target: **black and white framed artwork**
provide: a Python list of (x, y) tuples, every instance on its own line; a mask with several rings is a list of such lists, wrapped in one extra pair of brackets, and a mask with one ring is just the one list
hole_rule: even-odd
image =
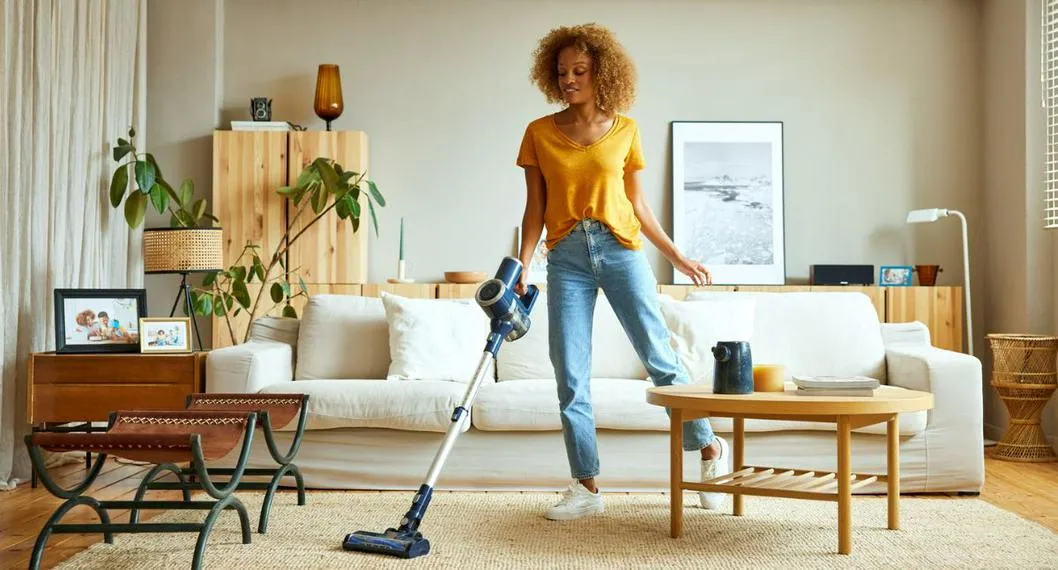
[[(671, 130), (672, 166), (673, 241), (687, 257), (704, 263), (711, 272), (714, 285), (760, 284), (765, 285), (785, 285), (783, 146), (783, 122), (758, 121), (673, 121)], [(674, 269), (673, 283), (691, 284), (691, 278)]]

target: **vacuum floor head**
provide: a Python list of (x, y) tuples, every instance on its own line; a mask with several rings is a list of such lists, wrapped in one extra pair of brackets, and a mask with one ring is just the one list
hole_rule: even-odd
[(391, 528), (382, 533), (366, 531), (357, 531), (346, 536), (343, 545), (343, 550), (375, 553), (404, 558), (413, 558), (427, 554), (430, 547), (429, 541), (418, 532), (413, 533), (403, 533)]

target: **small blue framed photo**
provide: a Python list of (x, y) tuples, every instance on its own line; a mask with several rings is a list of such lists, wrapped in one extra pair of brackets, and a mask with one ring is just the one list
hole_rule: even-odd
[(913, 278), (913, 266), (881, 266), (879, 270), (879, 286), (911, 286)]

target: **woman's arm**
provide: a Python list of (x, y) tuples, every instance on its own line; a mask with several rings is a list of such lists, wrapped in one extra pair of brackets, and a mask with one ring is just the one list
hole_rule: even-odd
[(712, 278), (707, 268), (699, 262), (687, 259), (662, 229), (654, 214), (643, 196), (638, 178), (638, 171), (627, 171), (624, 177), (626, 195), (632, 203), (635, 213), (641, 224), (643, 233), (648, 239), (677, 270), (689, 276), (696, 285), (700, 286), (712, 283)]
[(523, 270), (521, 278), (516, 290), (519, 295), (524, 294), (528, 276), (528, 270), (538, 242), (543, 232), (544, 214), (546, 204), (545, 183), (541, 172), (538, 167), (530, 166), (524, 167), (526, 187), (526, 202), (522, 222), (519, 258), (523, 265)]

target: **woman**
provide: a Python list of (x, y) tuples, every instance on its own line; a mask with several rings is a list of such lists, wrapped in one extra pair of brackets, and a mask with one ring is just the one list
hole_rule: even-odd
[[(608, 29), (592, 24), (553, 29), (536, 48), (531, 77), (549, 102), (564, 104), (562, 111), (536, 119), (526, 127), (516, 163), (524, 168), (527, 196), (522, 225), (521, 260), (525, 268), (517, 289), (524, 294), (531, 257), (546, 226), (547, 274), (550, 358), (556, 374), (564, 441), (574, 482), (545, 516), (554, 520), (569, 520), (604, 511), (603, 502), (595, 482), (599, 465), (590, 392), (591, 350), (589, 341), (597, 292), (601, 287), (655, 385), (684, 384), (690, 382), (669, 342), (669, 334), (659, 310), (655, 277), (641, 249), (641, 236), (646, 236), (676, 268), (701, 286), (712, 282), (708, 269), (701, 264), (686, 258), (665, 234), (643, 196), (636, 173), (645, 166), (636, 121), (622, 114), (634, 101), (636, 73), (630, 58)], [(684, 448), (701, 452), (703, 479), (730, 473), (728, 444), (713, 433), (706, 419), (684, 423)], [(724, 496), (714, 493), (699, 493), (703, 508), (717, 508)]]

